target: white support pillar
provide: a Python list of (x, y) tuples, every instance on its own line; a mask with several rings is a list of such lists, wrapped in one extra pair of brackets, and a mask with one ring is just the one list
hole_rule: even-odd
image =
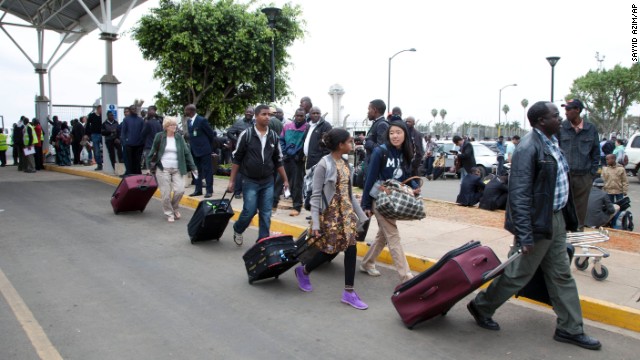
[[(105, 41), (106, 73), (102, 77), (99, 82), (101, 86), (102, 112), (102, 121), (104, 122), (107, 117), (107, 112), (113, 104), (117, 110), (118, 99), (117, 92), (117, 85), (121, 83), (118, 80), (113, 74), (113, 65), (112, 46), (113, 42), (117, 40), (117, 33), (103, 33), (100, 34), (100, 39)], [(105, 138), (103, 136), (102, 147), (103, 173), (114, 174), (114, 165), (111, 163), (106, 146)], [(117, 114), (118, 122), (122, 122), (122, 118), (121, 114)]]

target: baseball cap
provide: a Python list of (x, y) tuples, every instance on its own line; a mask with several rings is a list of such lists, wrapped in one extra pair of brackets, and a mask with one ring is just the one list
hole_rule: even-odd
[(566, 104), (561, 105), (562, 107), (569, 108), (577, 108), (581, 110), (584, 109), (584, 106), (582, 102), (578, 99), (574, 99), (567, 101)]

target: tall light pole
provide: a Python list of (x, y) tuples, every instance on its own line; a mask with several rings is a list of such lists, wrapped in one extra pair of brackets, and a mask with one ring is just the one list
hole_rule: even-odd
[(549, 63), (551, 66), (551, 102), (553, 102), (554, 96), (554, 72), (555, 66), (560, 59), (560, 57), (554, 56), (550, 57), (545, 58)]
[(498, 137), (500, 136), (501, 132), (501, 114), (502, 110), (501, 99), (501, 94), (502, 90), (508, 87), (515, 86), (517, 86), (517, 84), (513, 83), (515, 84), (509, 84), (502, 87), (499, 91), (499, 112), (498, 131)]
[(394, 57), (403, 52), (412, 51), (410, 52), (414, 52), (417, 50), (414, 48), (409, 48), (411, 49), (407, 49), (399, 51), (389, 58), (388, 63), (388, 92), (387, 105), (387, 109), (391, 109), (390, 100), (390, 93), (391, 73), (391, 62)]
[[(275, 102), (275, 56), (274, 35), (272, 35), (271, 42), (271, 102)], [(276, 18), (280, 15), (281, 9), (273, 7), (269, 7), (261, 10), (267, 17), (269, 27), (273, 30), (275, 27), (276, 22)]]

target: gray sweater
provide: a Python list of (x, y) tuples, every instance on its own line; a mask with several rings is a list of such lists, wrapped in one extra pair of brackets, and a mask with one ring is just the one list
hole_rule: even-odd
[[(323, 192), (328, 203), (330, 203), (336, 191), (337, 169), (335, 161), (330, 154), (323, 157), (318, 163), (314, 172), (312, 193), (310, 201), (312, 217), (312, 230), (320, 230), (320, 226), (319, 215), (324, 211), (325, 207), (322, 197)], [(358, 229), (366, 221), (367, 217), (351, 191), (351, 202), (358, 218)], [(351, 176), (349, 187), (351, 188)]]

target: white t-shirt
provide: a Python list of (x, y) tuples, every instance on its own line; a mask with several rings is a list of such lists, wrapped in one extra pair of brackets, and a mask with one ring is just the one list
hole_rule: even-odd
[(178, 164), (178, 158), (175, 137), (166, 137), (166, 144), (164, 152), (161, 161), (162, 165), (164, 169), (173, 168), (177, 169), (179, 165)]
[(506, 149), (505, 160), (509, 161), (508, 160), (511, 155), (512, 156), (515, 150), (516, 145), (511, 142), (510, 141), (507, 145)]
[(319, 121), (315, 123), (311, 122), (307, 125), (309, 125), (307, 136), (305, 139), (304, 144), (304, 152), (305, 156), (308, 156), (308, 151), (309, 147), (310, 137), (313, 131), (317, 125), (318, 125)]

